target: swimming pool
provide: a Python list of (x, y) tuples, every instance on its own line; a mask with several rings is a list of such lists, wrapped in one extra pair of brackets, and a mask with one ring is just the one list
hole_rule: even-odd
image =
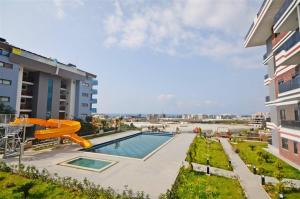
[(168, 141), (173, 137), (173, 135), (169, 133), (148, 133), (142, 132), (144, 133), (139, 133), (121, 138), (97, 145), (96, 145), (91, 148), (86, 150), (87, 151), (96, 153), (100, 153), (104, 154), (121, 156), (135, 158), (143, 159), (161, 146)]
[(60, 163), (60, 165), (67, 166), (75, 168), (83, 169), (87, 170), (98, 171), (98, 172), (103, 170), (111, 166), (117, 162), (114, 162), (105, 160), (101, 160), (92, 158), (82, 157), (76, 157), (76, 158)]

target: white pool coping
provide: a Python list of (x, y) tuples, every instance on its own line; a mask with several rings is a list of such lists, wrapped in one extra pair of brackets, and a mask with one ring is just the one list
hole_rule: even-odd
[[(79, 156), (74, 158), (58, 163), (57, 165), (70, 167), (73, 168), (84, 170), (92, 171), (97, 172), (101, 172), (109, 168), (118, 163), (117, 161), (106, 160), (106, 159), (93, 158), (85, 156)], [(108, 162), (109, 164), (99, 169), (92, 168), (88, 167), (81, 166), (70, 164), (70, 162), (80, 158), (85, 159), (96, 160), (104, 162)]]
[[(110, 154), (102, 153), (88, 151), (84, 151), (84, 152), (89, 153), (95, 153), (105, 155), (109, 157), (116, 157), (120, 158), (136, 160), (141, 161), (145, 161), (155, 154), (157, 152), (164, 147), (175, 138), (176, 135), (172, 135), (170, 139), (166, 141), (149, 153), (144, 157), (142, 158), (129, 157), (129, 156), (114, 155)], [(108, 142), (119, 139), (126, 138), (128, 136), (132, 136), (130, 135), (128, 135), (108, 141), (107, 142)], [(141, 133), (145, 133), (143, 132), (137, 132), (139, 133), (131, 134), (134, 135)], [(106, 143), (106, 142), (102, 142), (104, 143), (99, 143), (99, 145)], [(162, 134), (158, 136), (164, 136), (162, 132)], [(171, 135), (171, 133), (168, 133), (168, 135)], [(129, 137), (128, 139), (130, 139)]]

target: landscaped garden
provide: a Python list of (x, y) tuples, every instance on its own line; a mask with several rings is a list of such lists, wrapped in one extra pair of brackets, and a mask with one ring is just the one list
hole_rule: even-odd
[(222, 177), (210, 175), (210, 176), (203, 173), (196, 172), (191, 170), (192, 169), (181, 168), (179, 173), (174, 184), (171, 189), (165, 194), (160, 197), (162, 199), (184, 199), (189, 198), (194, 199), (198, 198), (205, 199), (211, 198), (218, 199), (241, 199), (245, 198), (243, 191), (238, 181), (239, 180)]
[(210, 166), (228, 170), (232, 170), (232, 168), (229, 164), (228, 158), (224, 151), (222, 146), (219, 142), (212, 139), (200, 137), (201, 136), (196, 136), (193, 142), (190, 146), (186, 160), (190, 162), (192, 162), (202, 164), (207, 164), (207, 159), (209, 159), (209, 164)]
[(109, 188), (103, 188), (92, 183), (87, 180), (81, 182), (75, 179), (68, 177), (51, 176), (46, 170), (40, 171), (35, 168), (30, 166), (25, 168), (21, 165), (20, 169), (16, 167), (12, 168), (7, 166), (5, 163), (0, 161), (0, 198), (6, 199), (21, 198), (35, 199), (40, 198), (52, 198), (63, 199), (67, 198), (78, 199), (139, 199), (149, 198), (142, 192), (134, 193), (130, 190), (125, 189), (121, 194), (116, 193), (113, 189)]
[[(290, 188), (284, 188), (283, 195), (284, 193), (284, 199), (299, 199), (300, 197), (300, 189)], [(278, 199), (278, 193), (275, 186), (268, 184), (264, 186), (265, 189), (269, 195), (272, 199)]]
[[(236, 152), (238, 152), (242, 160), (251, 167), (255, 166), (258, 170), (258, 174), (262, 174), (263, 175), (276, 177), (277, 166), (275, 165), (280, 164), (281, 168), (282, 166), (281, 172), (280, 170), (281, 174), (284, 178), (299, 179), (300, 179), (300, 171), (294, 168), (263, 149), (267, 147), (267, 143), (259, 142), (249, 142), (244, 141), (236, 143), (232, 143), (233, 147), (234, 147)], [(253, 171), (252, 167), (250, 170)]]

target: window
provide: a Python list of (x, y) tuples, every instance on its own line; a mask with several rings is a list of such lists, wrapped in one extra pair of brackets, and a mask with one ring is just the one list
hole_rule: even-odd
[(284, 138), (282, 138), (282, 148), (289, 150), (288, 149), (288, 139)]
[(1, 79), (0, 80), (0, 84), (7, 85), (11, 85), (11, 80)]
[(294, 148), (294, 153), (297, 154), (298, 154), (298, 142), (296, 141), (293, 142)]
[(0, 102), (10, 102), (10, 97), (4, 96), (0, 96)]
[(53, 81), (54, 80), (50, 79), (48, 81), (48, 88), (47, 103), (47, 108), (46, 117), (47, 119), (51, 118), (52, 106), (53, 90)]
[(89, 97), (89, 94), (87, 93), (82, 93), (82, 97)]
[(82, 105), (81, 103), (82, 107), (88, 107), (90, 105), (87, 103), (82, 103)]
[(280, 119), (284, 121), (285, 119), (286, 121), (286, 116), (284, 108), (283, 110), (280, 110)]
[(13, 69), (13, 65), (8, 63), (2, 62), (0, 60), (0, 67), (4, 68)]
[(295, 120), (295, 121), (299, 121), (299, 114), (298, 110), (294, 110)]
[(81, 82), (81, 85), (87, 87), (89, 87), (89, 83), (85, 82)]

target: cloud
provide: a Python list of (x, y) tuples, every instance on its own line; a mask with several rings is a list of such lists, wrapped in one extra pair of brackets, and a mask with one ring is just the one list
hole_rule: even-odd
[(115, 0), (113, 3), (114, 11), (104, 18), (104, 29), (105, 33), (104, 46), (109, 47), (117, 46), (130, 49), (149, 48), (157, 52), (164, 53), (170, 55), (185, 55), (225, 58), (232, 64), (242, 64), (251, 65), (248, 63), (237, 61), (236, 57), (245, 56), (249, 53), (242, 46), (243, 37), (249, 27), (257, 9), (250, 0), (174, 0), (165, 2), (159, 1), (143, 1), (139, 0), (125, 1)]
[(56, 14), (55, 12), (57, 18), (59, 19), (63, 19), (64, 18), (66, 14), (66, 10), (65, 9), (69, 7), (74, 7), (83, 6), (84, 4), (84, 0), (53, 0), (54, 5), (55, 5), (56, 10)]

